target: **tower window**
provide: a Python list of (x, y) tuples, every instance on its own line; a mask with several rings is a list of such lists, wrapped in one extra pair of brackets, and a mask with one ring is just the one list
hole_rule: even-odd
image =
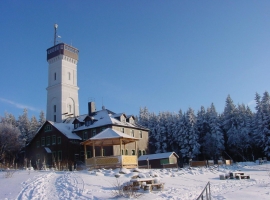
[(71, 105), (69, 105), (69, 113), (71, 113)]
[(56, 105), (54, 105), (54, 112), (56, 112)]
[(54, 73), (54, 80), (56, 80), (56, 73)]

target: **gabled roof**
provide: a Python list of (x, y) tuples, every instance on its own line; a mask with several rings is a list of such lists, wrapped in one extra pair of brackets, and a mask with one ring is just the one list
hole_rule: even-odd
[(174, 154), (178, 159), (180, 157), (174, 152), (167, 152), (165, 153), (161, 153), (153, 154), (143, 155), (138, 158), (138, 161), (148, 160), (152, 160), (159, 159), (168, 158)]
[(129, 135), (116, 130), (110, 129), (112, 128), (108, 128), (106, 129), (90, 139), (93, 140), (108, 139), (123, 138), (127, 138), (136, 139), (136, 138)]
[(81, 143), (81, 144), (86, 145), (93, 145), (93, 142), (95, 146), (106, 146), (119, 145), (120, 143), (125, 144), (131, 143), (140, 140), (139, 138), (136, 138), (129, 135), (116, 130), (110, 129), (112, 128), (108, 128), (106, 129), (95, 136)]

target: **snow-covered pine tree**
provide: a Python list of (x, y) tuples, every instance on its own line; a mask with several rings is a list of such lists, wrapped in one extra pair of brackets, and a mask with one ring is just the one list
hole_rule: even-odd
[(262, 146), (261, 139), (261, 135), (263, 131), (263, 111), (262, 107), (261, 96), (257, 93), (256, 92), (255, 97), (256, 107), (255, 105), (256, 112), (254, 115), (252, 123), (252, 143), (255, 150), (254, 154), (256, 155), (254, 156), (262, 156), (261, 153), (263, 151)]
[(42, 126), (45, 122), (46, 120), (45, 115), (43, 111), (40, 111), (39, 118), (39, 122), (38, 120), (39, 126)]
[(190, 107), (185, 115), (184, 113), (184, 117), (185, 119), (183, 124), (183, 128), (185, 128), (181, 130), (180, 143), (180, 150), (183, 157), (184, 158), (192, 158), (196, 157), (199, 153), (200, 144), (198, 142), (198, 132), (196, 126), (196, 117), (193, 110)]
[(197, 113), (197, 120), (196, 125), (198, 133), (198, 141), (200, 145), (200, 150), (202, 157), (199, 159), (206, 159), (205, 155), (206, 153), (205, 147), (204, 144), (205, 137), (207, 133), (210, 133), (209, 117), (208, 115), (210, 114), (206, 113), (204, 106), (201, 106), (201, 108)]
[(264, 92), (262, 99), (262, 113), (263, 117), (262, 126), (261, 139), (260, 144), (263, 149), (264, 153), (266, 156), (270, 156), (270, 96), (268, 92)]
[(224, 150), (224, 137), (220, 127), (221, 127), (220, 122), (220, 120), (215, 108), (214, 104), (212, 103), (210, 108), (208, 109), (207, 110), (208, 122), (210, 130), (206, 134), (204, 142), (205, 152), (211, 159), (213, 159), (217, 160), (220, 156), (221, 155), (223, 150)]
[(22, 140), (26, 142), (24, 143), (27, 144), (29, 143), (31, 139), (30, 132), (30, 122), (28, 118), (28, 113), (27, 109), (24, 109), (23, 114), (18, 117), (18, 122), (17, 120), (18, 127), (21, 133)]
[(36, 134), (37, 130), (39, 129), (40, 125), (35, 116), (32, 116), (31, 119), (30, 124), (30, 128), (28, 136), (29, 134), (29, 141), (31, 141)]

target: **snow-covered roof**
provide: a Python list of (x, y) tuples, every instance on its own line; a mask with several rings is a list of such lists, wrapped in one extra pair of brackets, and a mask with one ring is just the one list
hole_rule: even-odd
[(139, 139), (138, 138), (133, 137), (129, 135), (116, 130), (110, 129), (112, 128), (108, 128), (106, 129), (95, 136), (91, 138), (91, 140), (95, 140), (108, 139), (125, 138), (135, 139)]
[(113, 125), (126, 126), (136, 128), (140, 128), (144, 129), (146, 128), (136, 125), (138, 124), (134, 124), (127, 122), (122, 122), (114, 117), (119, 116), (120, 116), (125, 113), (115, 114), (113, 114), (106, 109), (103, 110), (97, 111), (96, 110), (95, 114), (91, 116), (94, 122), (93, 123), (93, 124), (87, 126), (85, 125), (79, 127), (74, 130), (75, 132), (78, 131), (104, 126), (109, 125)]
[(115, 113), (117, 114), (113, 114), (112, 117), (117, 118), (115, 117), (119, 117), (126, 114), (124, 113)]
[(167, 152), (165, 153), (161, 153), (153, 154), (143, 155), (138, 158), (138, 161), (148, 160), (152, 160), (159, 159), (168, 158), (173, 154), (175, 154), (178, 158), (178, 155), (174, 152)]
[(48, 121), (49, 123), (57, 129), (68, 138), (71, 139), (76, 139), (81, 140), (81, 138), (79, 136), (72, 132), (74, 127), (73, 124), (59, 123), (54, 122), (50, 121)]

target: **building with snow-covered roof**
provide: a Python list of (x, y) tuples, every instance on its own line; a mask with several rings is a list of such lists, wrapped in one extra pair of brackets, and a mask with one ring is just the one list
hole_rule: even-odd
[[(121, 153), (119, 145), (115, 145), (110, 147), (106, 147), (104, 154), (104, 156), (115, 155), (145, 155), (148, 151), (148, 132), (149, 130), (137, 124), (134, 115), (128, 115), (129, 117), (128, 119), (124, 112), (118, 114), (111, 111), (107, 109), (103, 106), (101, 110), (97, 111), (96, 110), (94, 102), (88, 102), (88, 111), (89, 111), (88, 115), (83, 115), (83, 120), (80, 115), (79, 117), (71, 117), (64, 120), (64, 123), (73, 124), (74, 126), (73, 132), (82, 138), (83, 141), (93, 137), (104, 130), (108, 128), (115, 130), (127, 135), (140, 139), (137, 143), (137, 149), (134, 148), (134, 145), (130, 144), (127, 144), (124, 150), (123, 148)], [(89, 146), (87, 153), (88, 157), (91, 157), (93, 154), (92, 150)], [(101, 150), (97, 150), (96, 153), (97, 156), (102, 155), (98, 152)]]
[(79, 157), (81, 150), (81, 146), (80, 144), (82, 140), (77, 134), (73, 133), (73, 124), (58, 123), (49, 121), (46, 121), (40, 128), (33, 139), (31, 141), (26, 147), (25, 151), (25, 158), (31, 161), (32, 166), (38, 169), (44, 166), (44, 164), (48, 167), (54, 167), (60, 163), (67, 165), (72, 165), (77, 157)]
[(162, 153), (143, 155), (138, 158), (139, 167), (140, 166), (145, 166), (149, 165), (149, 167), (153, 168), (157, 168), (178, 167), (178, 163), (177, 161), (179, 157), (175, 152), (164, 152), (166, 153)]

